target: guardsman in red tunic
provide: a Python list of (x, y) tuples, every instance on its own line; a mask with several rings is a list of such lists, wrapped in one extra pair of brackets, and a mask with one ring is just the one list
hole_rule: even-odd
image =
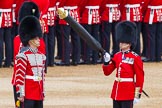
[(141, 51), (142, 60), (146, 59), (146, 54), (147, 46), (146, 41), (147, 43), (147, 34), (148, 34), (146, 30), (146, 26), (144, 22), (144, 14), (143, 10), (145, 9), (144, 4), (145, 4), (145, 0), (142, 0), (142, 16), (143, 18), (141, 28), (142, 44), (142, 53)]
[(17, 18), (16, 20), (16, 2), (18, 1), (14, 0), (14, 3), (12, 5), (12, 20), (13, 18), (12, 22), (13, 24), (12, 31), (13, 39), (18, 33), (16, 32), (18, 32), (17, 28), (18, 29), (16, 22)]
[(12, 21), (13, 25), (11, 33), (12, 35), (12, 47), (13, 45), (13, 41), (15, 36), (17, 35), (18, 31), (18, 27), (16, 23), (16, 0), (14, 0), (13, 4), (12, 5)]
[(23, 108), (43, 108), (44, 92), (45, 70), (45, 64), (46, 56), (37, 49), (40, 45), (40, 40), (38, 39), (42, 37), (42, 31), (39, 19), (34, 16), (26, 16), (21, 22), (19, 26), (19, 32), (21, 41), (24, 47), (23, 47), (16, 57), (16, 90), (18, 98), (22, 103), (23, 101)]
[[(18, 29), (17, 31), (18, 27), (16, 23), (16, 15), (15, 17), (16, 13), (15, 15), (16, 4), (16, 0), (14, 0), (13, 4), (12, 5), (12, 26), (13, 24), (11, 32), (12, 38), (12, 50), (14, 45), (13, 44), (14, 37), (17, 35), (18, 31)], [(12, 61), (14, 56), (13, 55), (13, 53), (14, 51), (12, 51)]]
[[(69, 66), (70, 64), (70, 55), (72, 55), (72, 61), (72, 65), (77, 65), (80, 61), (80, 38), (76, 32), (72, 29), (68, 23), (66, 23), (63, 19), (59, 19), (59, 23), (61, 36), (62, 40), (62, 53), (61, 62), (56, 63), (56, 65), (64, 66), (62, 65)], [(79, 11), (80, 3), (83, 1), (81, 0), (61, 0), (60, 5), (59, 3), (59, 7), (61, 7), (68, 11), (71, 16), (79, 23), (80, 21), (80, 15)], [(69, 38), (71, 35), (71, 40), (72, 46), (70, 46), (70, 38)], [(72, 54), (71, 53), (72, 51)]]
[[(19, 22), (26, 16), (30, 15), (34, 15), (35, 16), (39, 19), (40, 15), (38, 7), (35, 3), (31, 2), (26, 2), (22, 3), (22, 5), (19, 10), (19, 17), (16, 19), (20, 21)], [(20, 37), (18, 34), (14, 39), (13, 41), (14, 45), (13, 48), (14, 46), (14, 53), (13, 51), (14, 55), (13, 53), (14, 56), (13, 57), (15, 62), (15, 58), (16, 56), (20, 51), (20, 50), (23, 46), (21, 42)], [(17, 100), (16, 91), (15, 80), (16, 75), (15, 77), (16, 69), (16, 65), (14, 62), (14, 70), (12, 78), (12, 82), (14, 93), (15, 103)], [(45, 45), (42, 37), (40, 40), (40, 47), (39, 45), (38, 50), (44, 54), (45, 54)], [(33, 9), (33, 13), (32, 11)]]
[(144, 0), (143, 12), (144, 16), (144, 21), (146, 28), (147, 33), (145, 39), (146, 37), (146, 43), (147, 47), (146, 52), (146, 59), (143, 60), (146, 62), (155, 62), (153, 61), (160, 62), (161, 60), (161, 53), (160, 55), (162, 47), (161, 41), (162, 37), (161, 27), (162, 29), (162, 1), (160, 0)]
[(125, 20), (135, 22), (137, 26), (138, 30), (137, 28), (138, 31), (137, 36), (137, 44), (135, 49), (134, 50), (136, 53), (140, 55), (141, 54), (140, 49), (141, 49), (140, 40), (141, 25), (142, 19), (142, 1), (144, 0), (121, 0), (121, 7), (120, 5), (121, 13), (121, 20)]
[(39, 8), (40, 12), (40, 17), (42, 29), (43, 30), (44, 36), (43, 36), (46, 41), (48, 31), (47, 18), (47, 13), (49, 6), (49, 0), (29, 0), (37, 4)]
[(16, 0), (15, 2), (16, 6), (15, 11), (16, 23), (19, 24), (18, 16), (20, 16), (18, 14), (21, 6), (23, 3), (23, 2), (27, 1), (31, 1), (35, 3), (35, 5), (36, 3), (39, 8), (40, 14), (41, 25), (43, 30), (43, 33), (48, 33), (47, 18), (47, 12), (49, 4), (49, 0)]
[(56, 25), (55, 23), (56, 17), (56, 4), (57, 0), (49, 0), (50, 2), (50, 3), (47, 13), (47, 22), (49, 33), (48, 31), (47, 41), (47, 45), (48, 43), (47, 48), (48, 55), (47, 59), (48, 63), (46, 64), (49, 66), (54, 66), (54, 55), (55, 49), (54, 51), (55, 47), (55, 33), (56, 27), (55, 29)]
[(17, 27), (19, 23), (18, 17), (19, 15), (18, 16), (20, 8), (24, 1), (25, 0), (15, 0), (16, 7), (15, 10), (15, 16)]
[[(99, 40), (99, 33), (98, 35), (100, 24), (100, 11), (99, 11), (101, 3), (102, 3), (102, 0), (94, 0), (93, 2), (90, 0), (83, 0), (83, 3), (82, 4), (80, 14), (81, 12), (81, 22), (80, 22), (87, 31), (97, 40)], [(96, 64), (98, 59), (98, 53), (95, 51), (89, 48), (86, 43), (82, 40), (81, 41), (81, 49), (82, 47), (81, 51), (83, 62), (83, 64)], [(92, 62), (91, 59), (91, 54), (92, 56)]]
[[(9, 67), (11, 66), (12, 58), (12, 52), (11, 54), (12, 48), (12, 37), (11, 33), (12, 23), (12, 8), (13, 0), (1, 0), (0, 5), (0, 67), (2, 67), (2, 61), (4, 57), (5, 59), (5, 63), (4, 61), (3, 67)], [(3, 43), (5, 43), (5, 49), (4, 51), (4, 47)], [(2, 54), (4, 54), (3, 52), (5, 51), (5, 55)]]
[(120, 1), (122, 0), (103, 0), (102, 4), (100, 8), (101, 20), (101, 42), (104, 49), (108, 52), (110, 52), (110, 33), (112, 33), (112, 43), (113, 45), (111, 54), (112, 56), (117, 52), (119, 51), (118, 42), (117, 44), (115, 33), (115, 28), (116, 24), (120, 21), (121, 16), (120, 9)]
[(132, 51), (136, 44), (135, 39), (136, 41), (136, 35), (137, 31), (136, 30), (137, 28), (135, 24), (129, 21), (123, 21), (119, 23), (118, 23), (116, 27), (116, 31), (117, 39), (119, 42), (120, 51), (114, 55), (114, 56), (110, 61), (110, 57), (109, 53), (106, 52), (104, 55), (104, 63), (102, 67), (103, 69), (104, 74), (107, 76), (111, 74), (115, 69), (117, 70), (116, 75), (111, 95), (111, 97), (113, 100), (113, 108), (133, 108), (133, 103), (138, 103), (142, 92), (144, 80), (144, 75), (143, 64), (140, 56), (134, 52)]
[[(57, 46), (56, 51), (57, 49), (56, 53), (57, 52), (55, 59), (59, 59), (60, 60), (62, 56), (62, 42), (60, 28), (59, 21), (59, 17), (60, 16), (56, 15), (56, 21), (55, 19), (56, 29), (56, 34)], [(61, 0), (57, 0), (56, 5), (56, 11), (59, 6), (61, 1)]]
[[(43, 32), (42, 30), (43, 34), (43, 38), (46, 46), (46, 57), (49, 58), (50, 58), (48, 55), (48, 49), (47, 51), (48, 46), (47, 42), (48, 44), (47, 40), (49, 31), (48, 29), (47, 20), (47, 13), (49, 6), (49, 2), (50, 4), (49, 0), (29, 0), (32, 1), (38, 5), (40, 12), (40, 21), (41, 25)], [(46, 65), (48, 65), (48, 58), (46, 61)]]

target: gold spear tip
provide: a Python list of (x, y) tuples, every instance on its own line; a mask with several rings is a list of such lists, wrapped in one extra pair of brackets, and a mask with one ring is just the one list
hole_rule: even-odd
[(66, 10), (63, 9), (65, 8), (58, 8), (57, 10), (57, 14), (58, 14), (60, 19), (64, 19), (65, 18), (68, 16), (68, 11)]

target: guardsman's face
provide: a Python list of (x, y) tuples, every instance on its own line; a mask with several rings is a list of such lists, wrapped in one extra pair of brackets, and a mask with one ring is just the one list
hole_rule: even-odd
[(40, 46), (40, 39), (41, 38), (37, 37), (35, 38), (31, 40), (30, 39), (30, 44), (35, 47), (36, 47), (36, 48)]
[(120, 42), (119, 46), (121, 50), (126, 51), (124, 50), (129, 50), (131, 46), (131, 44), (130, 43), (126, 43)]

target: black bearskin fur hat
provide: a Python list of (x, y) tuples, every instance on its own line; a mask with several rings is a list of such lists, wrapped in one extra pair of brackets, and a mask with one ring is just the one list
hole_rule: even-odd
[(39, 20), (40, 14), (39, 7), (33, 2), (27, 1), (25, 2), (24, 2), (20, 8), (19, 13), (19, 18), (18, 16), (19, 23), (25, 16), (32, 15), (38, 18)]
[(127, 43), (131, 43), (131, 49), (133, 50), (135, 48), (137, 40), (137, 28), (135, 23), (134, 22), (126, 21), (123, 21), (119, 22), (116, 26), (116, 33), (117, 41), (118, 43), (122, 42)]
[(19, 28), (19, 33), (21, 41), (24, 46), (27, 46), (28, 45), (28, 41), (36, 37), (37, 37), (41, 38), (42, 36), (42, 31), (40, 23), (38, 19), (39, 18), (37, 18), (34, 16), (31, 15), (29, 16), (24, 17), (20, 23)]

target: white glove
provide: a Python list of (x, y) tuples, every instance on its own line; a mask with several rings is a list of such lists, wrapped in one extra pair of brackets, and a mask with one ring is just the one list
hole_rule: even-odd
[(106, 63), (110, 61), (110, 57), (111, 58), (109, 53), (106, 52), (103, 57), (104, 57), (104, 62), (106, 62)]
[(139, 102), (141, 100), (138, 98), (134, 98), (133, 104), (135, 104)]

